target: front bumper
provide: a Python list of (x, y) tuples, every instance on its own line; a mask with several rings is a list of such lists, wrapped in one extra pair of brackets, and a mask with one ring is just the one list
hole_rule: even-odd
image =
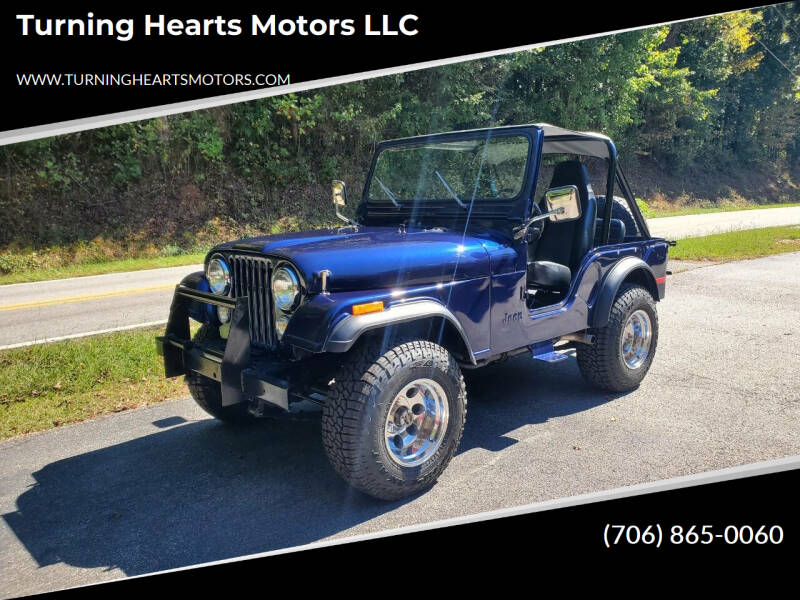
[[(157, 352), (163, 356), (166, 376), (173, 377), (195, 372), (221, 383), (222, 405), (227, 406), (254, 399), (259, 399), (289, 411), (289, 381), (265, 367), (254, 368), (251, 354), (248, 297), (230, 298), (215, 295), (180, 285), (175, 290), (165, 335), (156, 338)], [(232, 310), (230, 329), (224, 351), (215, 348), (199, 346), (190, 340), (189, 317), (192, 302), (225, 307)]]

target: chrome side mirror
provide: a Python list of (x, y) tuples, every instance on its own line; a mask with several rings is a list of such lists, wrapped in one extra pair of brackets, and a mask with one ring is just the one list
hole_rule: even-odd
[(562, 222), (575, 220), (581, 217), (581, 209), (578, 190), (576, 186), (572, 185), (548, 189), (545, 195), (546, 212), (551, 222)]
[(346, 187), (344, 181), (334, 180), (332, 182), (332, 200), (338, 212), (338, 207), (342, 207), (346, 206), (347, 199), (346, 196)]
[(357, 222), (344, 215), (340, 211), (340, 207), (345, 207), (347, 202), (346, 187), (344, 181), (334, 180), (332, 182), (332, 198), (337, 218), (349, 224), (349, 225), (357, 228), (358, 224)]

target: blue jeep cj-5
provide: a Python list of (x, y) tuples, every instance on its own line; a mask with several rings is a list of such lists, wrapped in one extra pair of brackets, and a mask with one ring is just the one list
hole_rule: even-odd
[[(565, 359), (564, 349), (574, 349), (580, 371), (590, 385), (619, 393), (636, 388), (652, 364), (658, 339), (657, 301), (664, 298), (668, 241), (652, 237), (617, 161), (616, 149), (609, 137), (541, 124), (455, 132), (383, 142), (377, 147), (359, 205), (349, 218), (341, 214), (347, 197), (343, 182), (333, 181), (333, 204), (344, 225), (333, 229), (252, 238), (222, 244), (209, 251), (203, 271), (188, 276), (176, 287), (165, 335), (157, 340), (168, 378), (185, 374), (193, 399), (212, 416), (231, 423), (296, 412), (303, 406), (322, 405), (322, 442), (335, 469), (350, 485), (381, 499), (398, 499), (432, 485), (455, 454), (466, 419), (466, 388), (462, 373), (525, 352), (546, 363)], [(192, 340), (190, 318), (202, 324)]]

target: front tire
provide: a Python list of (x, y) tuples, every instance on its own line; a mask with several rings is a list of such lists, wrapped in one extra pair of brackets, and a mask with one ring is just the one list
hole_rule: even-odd
[(197, 404), (206, 412), (218, 420), (228, 423), (241, 425), (254, 422), (255, 418), (247, 410), (247, 403), (243, 402), (228, 406), (222, 406), (221, 383), (194, 372), (186, 374), (186, 381), (190, 394)]
[[(221, 384), (213, 379), (206, 377), (190, 370), (184, 377), (191, 396), (203, 410), (218, 420), (232, 424), (248, 424), (254, 422), (255, 418), (247, 410), (247, 403), (240, 403), (223, 407), (222, 403)], [(210, 333), (208, 327), (204, 325), (198, 331), (193, 340), (197, 344), (205, 342), (215, 342), (214, 334)]]
[(595, 387), (612, 392), (626, 392), (637, 388), (649, 370), (655, 354), (658, 340), (658, 318), (654, 299), (643, 286), (628, 283), (622, 286), (615, 299), (607, 325), (594, 331), (595, 340), (593, 345), (577, 345), (577, 360), (580, 371), (586, 381)]
[(383, 350), (379, 342), (369, 341), (352, 350), (336, 377), (331, 396), (323, 409), (322, 429), (325, 451), (336, 472), (352, 486), (369, 495), (384, 500), (397, 500), (432, 486), (453, 457), (460, 441), (466, 417), (466, 391), (463, 378), (455, 359), (442, 347), (429, 341), (411, 341)]

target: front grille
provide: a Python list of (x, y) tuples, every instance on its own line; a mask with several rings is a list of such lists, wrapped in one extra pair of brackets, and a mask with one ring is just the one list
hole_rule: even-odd
[(272, 265), (268, 259), (260, 257), (243, 255), (234, 255), (229, 257), (232, 282), (232, 296), (236, 298), (247, 296), (249, 301), (250, 340), (253, 345), (264, 348), (270, 348), (274, 345), (270, 297)]

